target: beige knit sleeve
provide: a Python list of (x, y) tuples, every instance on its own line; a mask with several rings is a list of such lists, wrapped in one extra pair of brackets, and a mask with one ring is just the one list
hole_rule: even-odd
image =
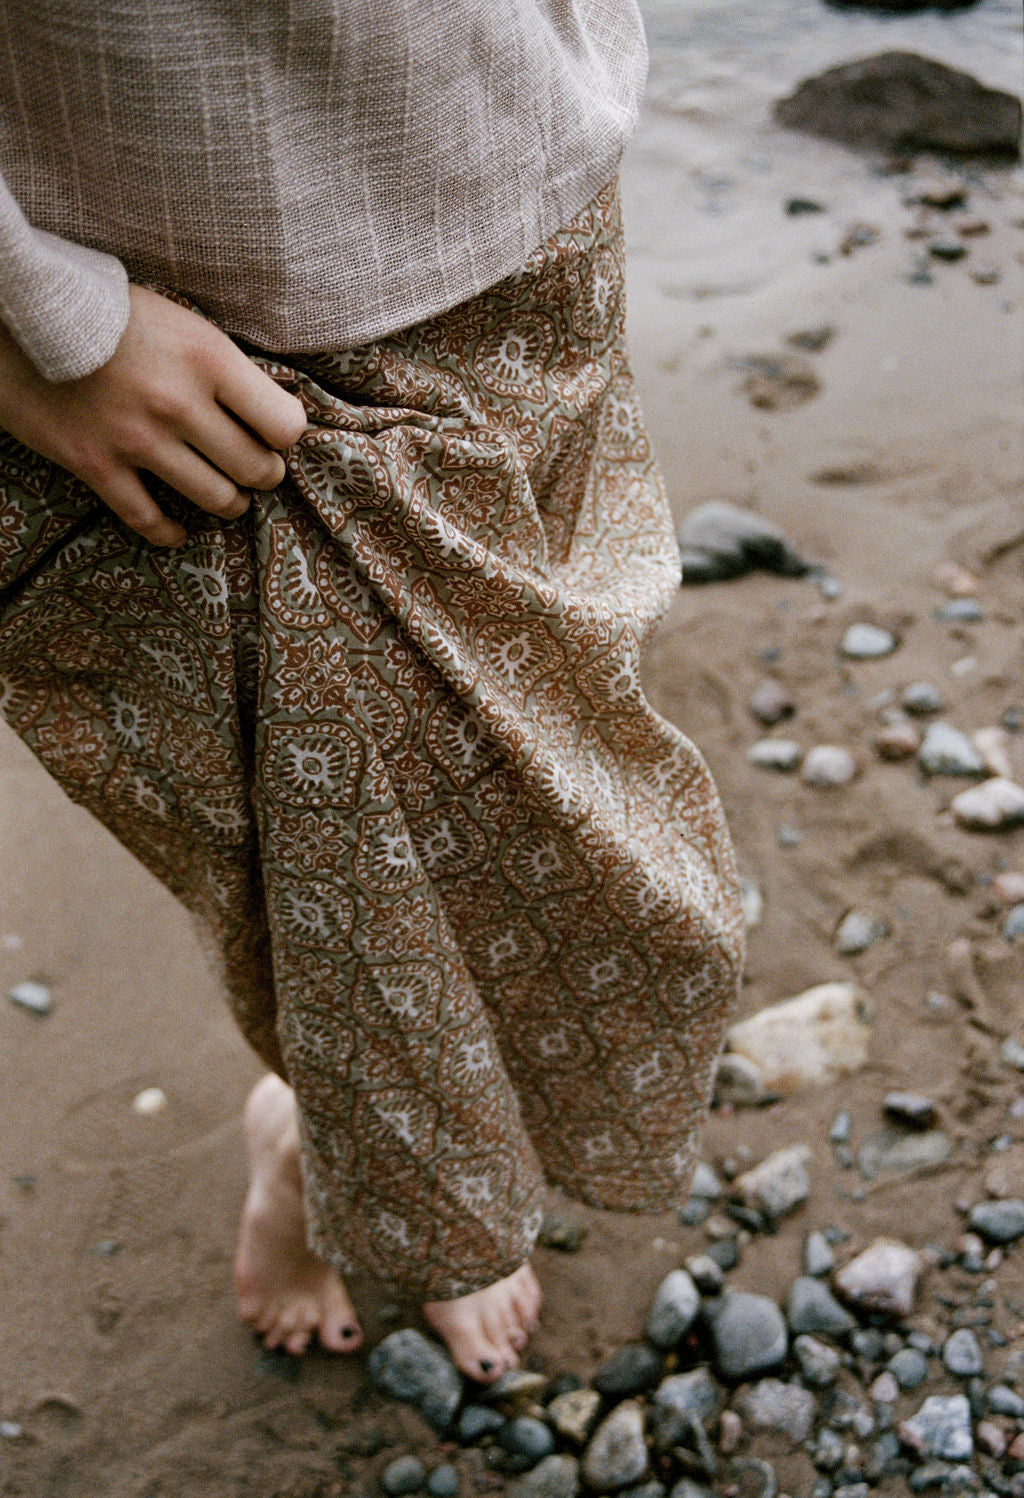
[(128, 279), (124, 266), (113, 257), (31, 227), (0, 176), (0, 319), (45, 379), (56, 382), (78, 378), (94, 371), (111, 357), (127, 325), (129, 313)]

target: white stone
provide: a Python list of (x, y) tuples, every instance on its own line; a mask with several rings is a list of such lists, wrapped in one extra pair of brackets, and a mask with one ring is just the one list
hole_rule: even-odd
[(715, 1073), (714, 1092), (715, 1100), (719, 1105), (728, 1104), (735, 1106), (757, 1106), (764, 1100), (766, 1089), (763, 1077), (758, 1066), (744, 1055), (725, 1053), (719, 1059)]
[(900, 1317), (907, 1317), (912, 1310), (917, 1287), (923, 1267), (920, 1255), (904, 1243), (894, 1239), (880, 1238), (835, 1273), (834, 1280), (837, 1290), (849, 1302), (865, 1311), (876, 1311)]
[(141, 1116), (149, 1116), (157, 1114), (166, 1108), (168, 1101), (164, 1092), (158, 1087), (151, 1087), (142, 1090), (134, 1098), (131, 1105), (132, 1111)]
[(827, 1082), (861, 1068), (867, 1062), (872, 1020), (870, 999), (858, 985), (850, 982), (832, 982), (816, 986), (799, 995), (769, 1007), (731, 1027), (727, 1035), (728, 1051), (753, 1063), (766, 1089), (788, 1094), (803, 1086)]
[(700, 1295), (690, 1275), (683, 1268), (671, 1272), (661, 1283), (654, 1297), (646, 1327), (647, 1338), (658, 1348), (667, 1349), (674, 1347), (696, 1318), (700, 1305)]
[(822, 744), (811, 748), (804, 759), (801, 771), (801, 778), (805, 784), (822, 789), (840, 788), (849, 784), (857, 775), (857, 762), (850, 751), (838, 745)]
[(750, 763), (758, 767), (785, 773), (792, 772), (798, 768), (802, 755), (802, 749), (795, 740), (766, 738), (758, 741), (747, 750), (747, 758)]
[(1013, 781), (1003, 777), (994, 777), (957, 795), (950, 804), (954, 818), (963, 827), (969, 830), (997, 830), (1024, 822), (1024, 788)]
[(979, 776), (985, 773), (984, 762), (967, 735), (947, 722), (941, 720), (929, 723), (918, 755), (918, 762), (922, 770), (929, 775)]
[(48, 986), (34, 980), (27, 980), (12, 988), (7, 995), (9, 1001), (20, 1007), (38, 1015), (48, 1015), (52, 1009), (52, 995)]
[(760, 889), (756, 882), (748, 878), (740, 878), (740, 902), (746, 929), (751, 930), (760, 924), (763, 914), (763, 897)]
[(923, 1455), (947, 1461), (960, 1462), (969, 1460), (973, 1454), (973, 1447), (970, 1406), (965, 1395), (927, 1397), (915, 1416), (900, 1423), (899, 1432), (902, 1440)]
[(592, 1430), (601, 1406), (601, 1396), (596, 1390), (589, 1388), (580, 1388), (555, 1397), (547, 1407), (547, 1416), (559, 1434), (581, 1446), (586, 1442)]
[(988, 726), (976, 730), (972, 736), (974, 746), (989, 772), (992, 776), (1012, 779), (1013, 771), (1010, 734), (1002, 726)]
[(622, 1488), (639, 1481), (647, 1467), (648, 1456), (644, 1433), (644, 1410), (638, 1401), (628, 1400), (616, 1406), (597, 1429), (584, 1455), (582, 1469), (585, 1480), (600, 1492)]
[(774, 1152), (752, 1169), (740, 1175), (734, 1183), (736, 1189), (748, 1204), (757, 1208), (773, 1219), (783, 1216), (794, 1210), (809, 1197), (810, 1187), (807, 1165), (811, 1157), (811, 1151), (807, 1145), (798, 1145)]
[(840, 648), (843, 655), (853, 659), (865, 659), (883, 657), (895, 651), (898, 641), (890, 631), (865, 623), (858, 623), (849, 627), (845, 634)]

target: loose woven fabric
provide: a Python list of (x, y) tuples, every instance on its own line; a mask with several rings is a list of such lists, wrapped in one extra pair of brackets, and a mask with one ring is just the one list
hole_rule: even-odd
[(278, 492), (256, 496), (249, 516), (222, 526), (161, 492), (192, 532), (184, 550), (155, 550), (124, 529), (79, 482), (7, 439), (0, 450), (0, 661), (4, 714), (71, 796), (91, 810), (197, 914), (213, 937), (236, 1014), (252, 1045), (290, 1080), (299, 1101), (312, 1243), (327, 1260), (358, 1265), (431, 1299), (466, 1293), (514, 1270), (527, 1256), (539, 1225), (543, 1176), (583, 1201), (612, 1208), (659, 1209), (684, 1196), (717, 1050), (738, 979), (741, 925), (731, 854), (719, 801), (697, 749), (649, 709), (637, 678), (641, 644), (678, 583), (678, 556), (624, 353), (621, 230), (612, 188), (496, 288), (412, 332), (296, 367), (263, 365), (304, 400), (310, 421)]

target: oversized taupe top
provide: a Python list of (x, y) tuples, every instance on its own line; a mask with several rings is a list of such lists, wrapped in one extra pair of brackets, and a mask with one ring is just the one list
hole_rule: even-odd
[(403, 328), (457, 304), (515, 270), (535, 247), (571, 219), (612, 175), (636, 117), (647, 57), (636, 0), (1, 0), (0, 25), (0, 317), (45, 376), (56, 381), (85, 374), (110, 358), (127, 322), (127, 278), (149, 280), (185, 293), (228, 331), (269, 351), (345, 348)]

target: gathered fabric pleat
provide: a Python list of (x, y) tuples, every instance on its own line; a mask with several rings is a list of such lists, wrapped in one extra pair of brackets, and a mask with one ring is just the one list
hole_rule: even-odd
[(734, 867), (720, 802), (698, 750), (646, 703), (639, 679), (640, 649), (678, 584), (678, 555), (625, 354), (621, 223), (613, 184), (510, 278), (452, 311), (408, 331), (338, 354), (258, 361), (306, 405), (308, 430), (288, 456), (287, 479), (236, 522), (216, 523), (159, 488), (158, 499), (190, 528), (184, 548), (158, 551), (128, 532), (74, 477), (0, 437), (0, 708), (45, 766), (199, 917), (243, 1033), (297, 1093), (311, 1243), (322, 1256), (438, 1300), (481, 1288), (525, 1261), (539, 1228), (545, 1179), (593, 1206), (658, 1210), (684, 1197), (718, 1048), (737, 987), (743, 941)]

